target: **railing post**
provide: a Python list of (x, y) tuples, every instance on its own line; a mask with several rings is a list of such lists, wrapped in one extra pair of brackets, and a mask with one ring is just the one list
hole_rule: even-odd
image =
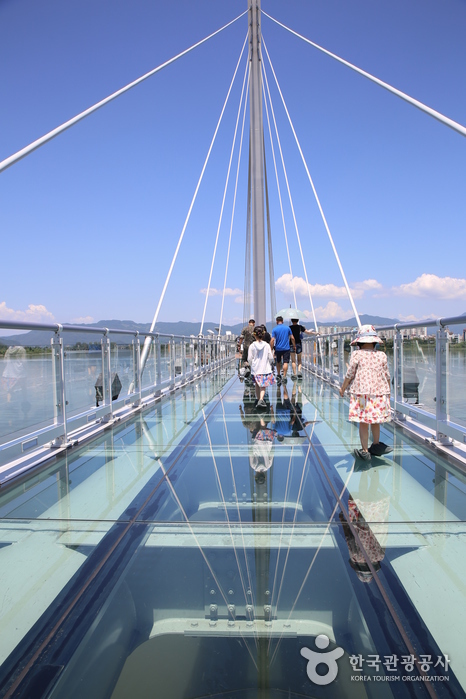
[(314, 366), (315, 358), (315, 349), (317, 345), (316, 344), (317, 340), (310, 340), (309, 343), (308, 370), (315, 374), (315, 364)]
[(111, 420), (113, 416), (112, 398), (111, 391), (111, 351), (110, 340), (108, 336), (104, 336), (101, 341), (102, 355), (102, 379), (103, 405), (109, 408), (109, 412), (104, 415), (102, 419), (103, 422), (107, 422)]
[(134, 401), (133, 406), (141, 405), (142, 396), (141, 392), (142, 388), (140, 358), (140, 343), (139, 336), (132, 340), (133, 366), (133, 393), (137, 395), (137, 399)]
[(170, 385), (170, 389), (174, 389), (175, 385), (175, 377), (176, 355), (176, 344), (174, 336), (172, 335), (169, 340), (169, 357)]
[(181, 341), (181, 377), (183, 382), (186, 382), (187, 370), (186, 346), (186, 342), (184, 336)]
[(338, 357), (339, 377), (340, 385), (343, 383), (346, 372), (344, 351), (344, 347), (345, 337), (340, 335), (338, 338)]
[(330, 346), (330, 340), (329, 336), (326, 336), (324, 344), (323, 368), (323, 378), (330, 380), (330, 354), (329, 350)]
[(190, 371), (191, 378), (194, 378), (196, 369), (196, 352), (195, 343), (194, 339), (190, 337), (190, 345), (191, 367), (191, 373)]
[(63, 340), (57, 332), (51, 340), (52, 352), (53, 380), (54, 404), (54, 422), (55, 426), (61, 426), (63, 430), (63, 434), (55, 438), (51, 443), (51, 447), (58, 448), (67, 443), (66, 397), (64, 371), (64, 359)]
[(156, 378), (155, 389), (154, 393), (155, 397), (159, 397), (161, 394), (161, 380), (162, 382), (161, 373), (161, 351), (160, 338), (157, 334), (154, 345), (155, 351), (156, 373)]
[(436, 440), (443, 445), (451, 444), (451, 440), (442, 430), (442, 423), (448, 422), (449, 418), (448, 389), (448, 337), (447, 333), (443, 327), (439, 327), (436, 334), (436, 432)]
[(394, 397), (395, 419), (402, 421), (406, 421), (406, 416), (402, 412), (397, 410), (397, 405), (403, 402), (403, 338), (402, 333), (395, 325), (395, 332), (393, 342), (393, 351), (394, 373), (393, 381), (394, 381)]
[(206, 365), (207, 357), (206, 355), (207, 349), (206, 341), (203, 337), (201, 340), (201, 359), (202, 373), (206, 373)]

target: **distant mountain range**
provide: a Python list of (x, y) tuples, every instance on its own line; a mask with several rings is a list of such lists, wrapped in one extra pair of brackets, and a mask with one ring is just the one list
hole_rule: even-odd
[[(48, 346), (50, 342), (50, 333), (43, 331), (34, 330), (29, 332), (0, 338), (0, 343), (5, 345), (38, 346)], [(200, 329), (200, 322), (191, 322), (179, 321), (177, 322), (161, 322), (156, 324), (155, 332), (171, 335), (197, 336)], [(102, 320), (82, 327), (92, 327), (107, 328), (115, 330), (125, 330), (147, 332), (150, 328), (151, 323), (136, 323), (130, 320), (114, 320)], [(81, 333), (74, 330), (63, 334), (65, 345), (72, 346), (79, 342), (95, 343), (99, 341), (99, 335)], [(395, 319), (366, 315), (360, 315), (361, 324), (388, 325), (399, 322)], [(357, 327), (355, 317), (345, 321), (330, 323), (319, 323), (320, 327), (336, 328), (341, 327)], [(234, 337), (239, 335), (243, 327), (243, 323), (230, 326), (222, 326), (222, 332), (230, 331)], [(112, 336), (112, 340), (120, 344), (128, 344), (131, 339), (127, 336)], [(208, 329), (216, 333), (217, 323), (204, 323), (204, 335), (208, 335)], [(307, 327), (311, 327), (312, 323), (308, 320), (303, 322)], [(271, 321), (267, 323), (269, 331), (274, 325)]]

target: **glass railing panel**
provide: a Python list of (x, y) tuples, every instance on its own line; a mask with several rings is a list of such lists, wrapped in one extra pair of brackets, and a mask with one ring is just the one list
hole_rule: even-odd
[[(154, 338), (150, 344), (150, 348), (145, 365), (142, 375), (141, 382), (142, 389), (155, 386), (157, 379), (157, 354), (156, 350), (157, 344)], [(144, 343), (144, 338), (141, 339), (141, 354)]]
[(420, 407), (428, 412), (435, 414), (436, 410), (436, 348), (434, 339), (424, 340), (419, 338), (403, 339), (403, 398), (404, 402)]
[(132, 338), (128, 336), (115, 334), (110, 337), (110, 343), (112, 394), (112, 399), (121, 398), (127, 396), (130, 391), (134, 390), (134, 364)]
[[(0, 348), (0, 445), (39, 429), (54, 424), (53, 364), (50, 343), (51, 333), (34, 331), (33, 346), (10, 345), (6, 344)], [(8, 336), (3, 341), (9, 343)]]
[(72, 335), (65, 333), (63, 337), (64, 349), (64, 370), (67, 406), (67, 417), (71, 417), (82, 412), (96, 407), (99, 398), (102, 405), (102, 389), (98, 387), (102, 382), (102, 355), (101, 336), (87, 333), (73, 333)]
[(178, 376), (182, 374), (185, 370), (183, 362), (183, 348), (184, 342), (177, 338), (175, 346), (175, 375)]
[(169, 341), (165, 338), (160, 338), (160, 351), (161, 373), (161, 380), (164, 381), (171, 378), (171, 349)]
[(193, 348), (192, 344), (188, 341), (184, 341), (185, 352), (186, 360), (186, 371), (188, 374), (193, 372), (194, 368), (194, 355)]
[(448, 386), (447, 391), (449, 412), (450, 420), (463, 426), (466, 427), (466, 342), (452, 342), (448, 346)]

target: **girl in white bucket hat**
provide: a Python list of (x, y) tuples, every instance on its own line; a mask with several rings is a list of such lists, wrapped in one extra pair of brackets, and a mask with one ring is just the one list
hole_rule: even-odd
[[(380, 424), (391, 420), (390, 401), (390, 375), (388, 370), (387, 357), (385, 353), (376, 350), (376, 344), (383, 342), (372, 325), (363, 325), (359, 330), (358, 334), (351, 344), (360, 348), (352, 353), (347, 373), (340, 390), (341, 398), (350, 385), (350, 399), (349, 420), (353, 422), (359, 422), (359, 434), (362, 448), (353, 450), (355, 456), (366, 461), (371, 462), (371, 455), (378, 456), (391, 452), (392, 448), (380, 442)], [(369, 430), (370, 424), (373, 440), (372, 446), (368, 448)]]

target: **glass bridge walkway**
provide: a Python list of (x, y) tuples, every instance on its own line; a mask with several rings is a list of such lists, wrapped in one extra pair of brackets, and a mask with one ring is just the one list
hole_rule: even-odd
[(199, 697), (460, 697), (465, 695), (466, 492), (464, 472), (390, 424), (382, 429), (382, 440), (394, 446), (393, 453), (363, 468), (350, 453), (358, 443), (358, 430), (347, 421), (348, 406), (334, 389), (305, 373), (304, 381), (269, 389), (267, 412), (254, 410), (253, 388), (241, 383), (232, 365), (168, 396), (143, 413), (0, 489), (0, 697), (181, 699)]

